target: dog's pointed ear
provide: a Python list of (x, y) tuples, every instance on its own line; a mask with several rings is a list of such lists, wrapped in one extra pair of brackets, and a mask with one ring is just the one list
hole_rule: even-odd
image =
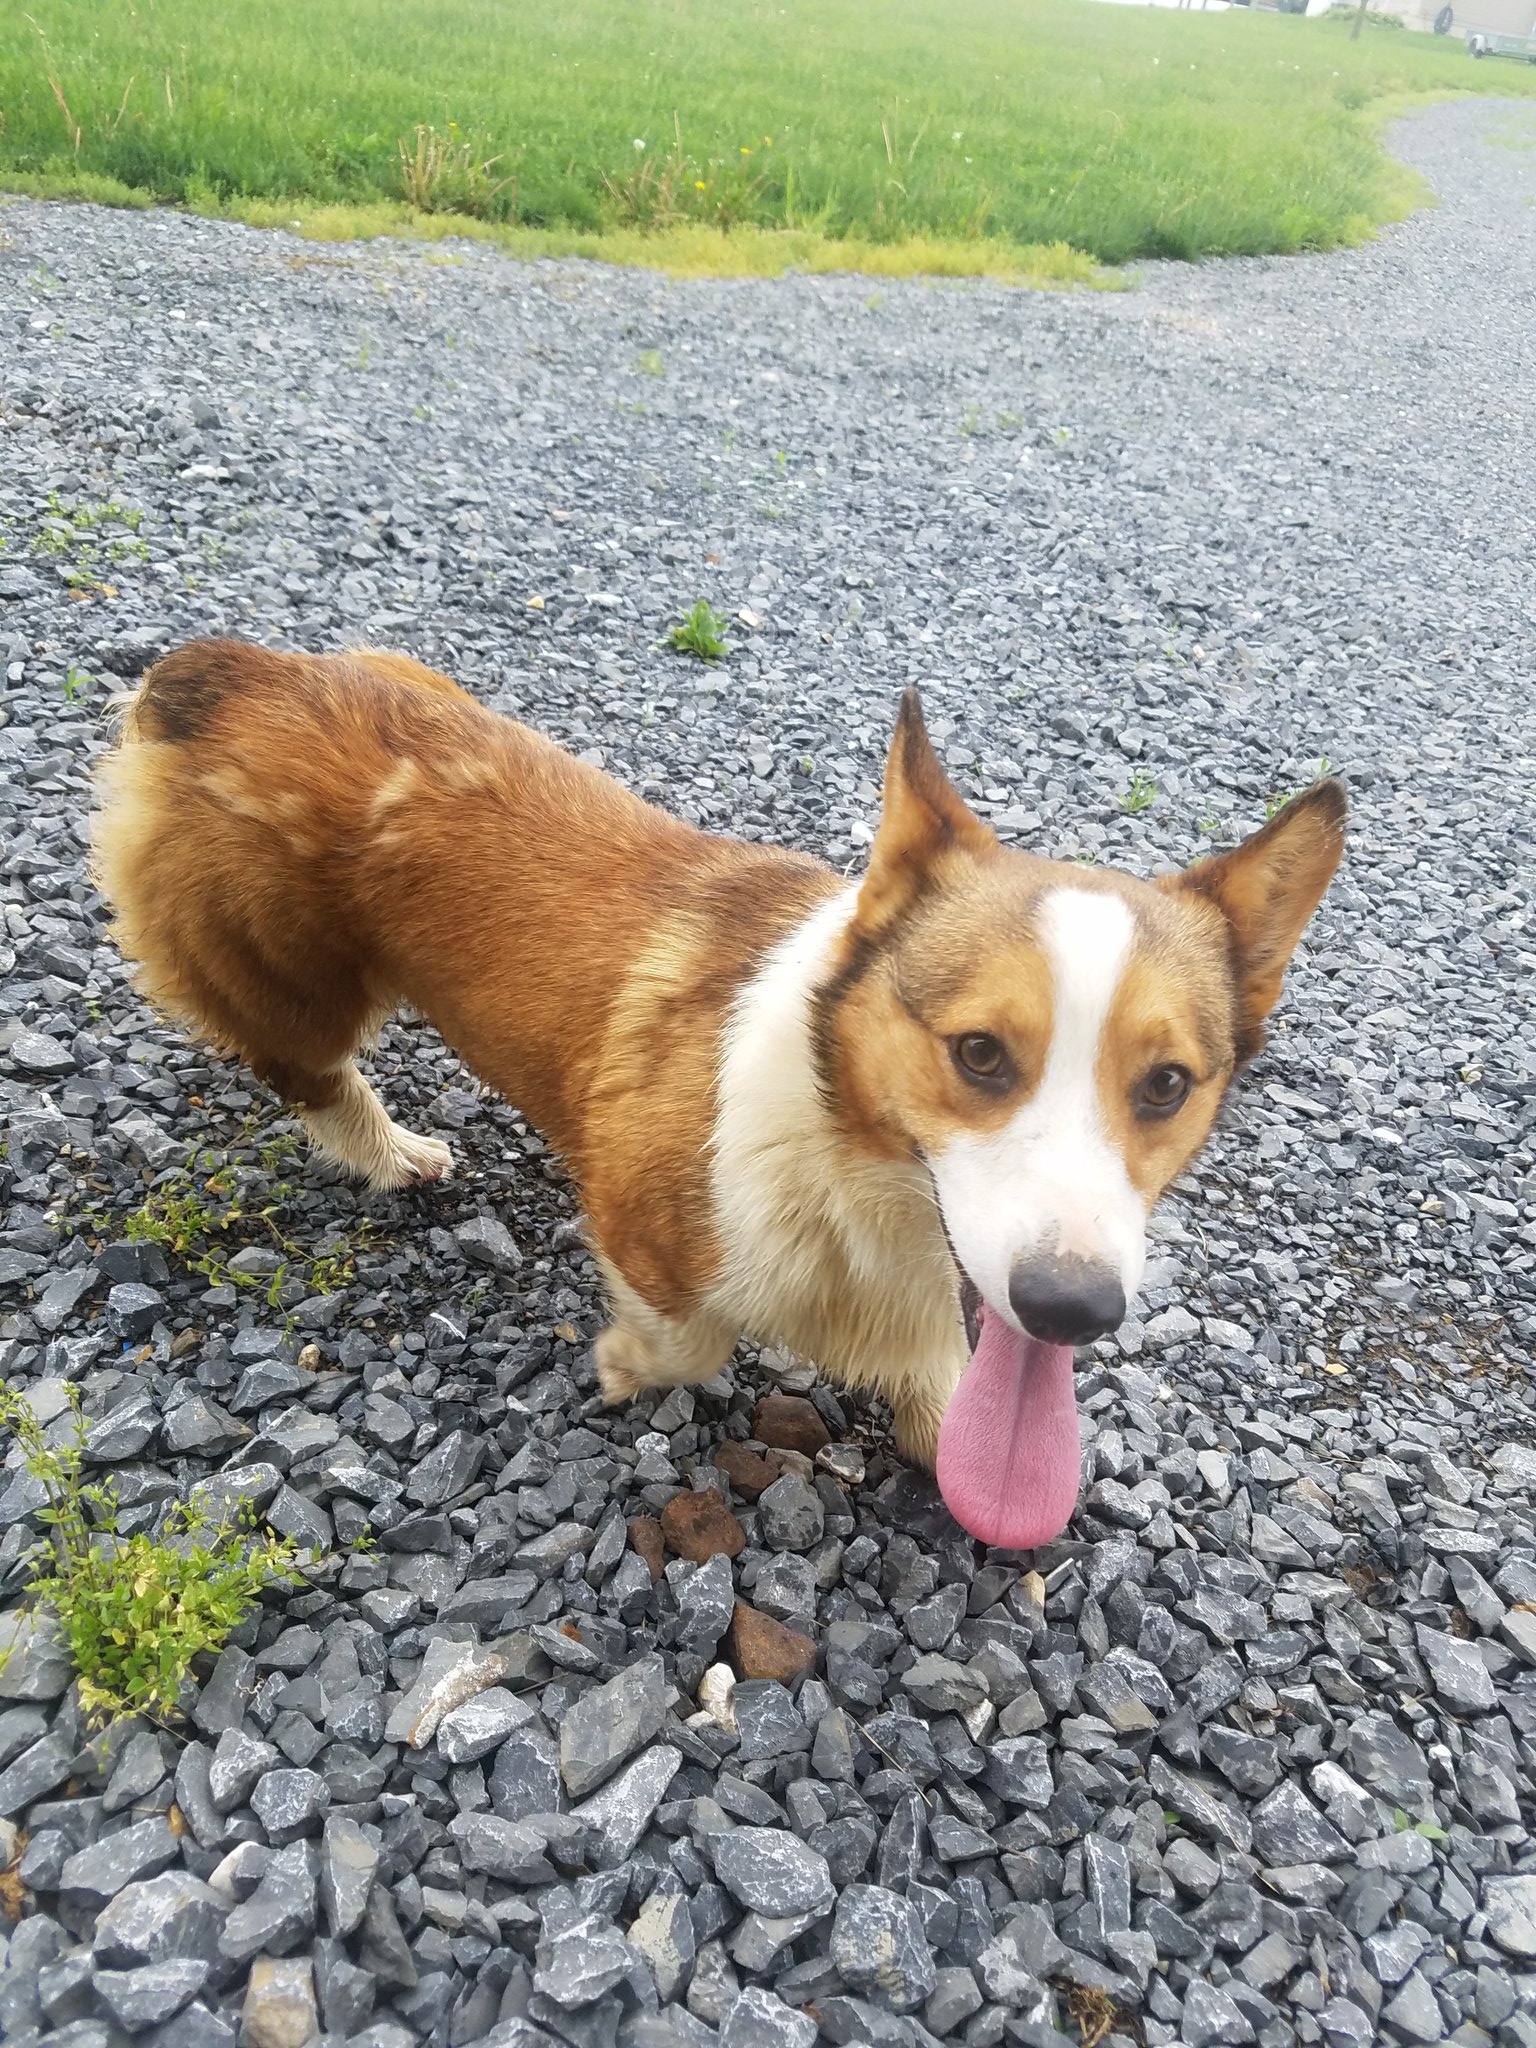
[(1221, 912), (1230, 930), (1238, 997), (1237, 1052), (1239, 1066), (1251, 1059), (1264, 1044), (1266, 1019), (1278, 1001), (1290, 957), (1334, 876), (1343, 851), (1347, 802), (1343, 786), (1336, 779), (1318, 782), (1287, 803), (1264, 827), (1232, 851), (1199, 862), (1181, 874), (1166, 878), (1164, 887), (1205, 897)]
[(859, 893), (856, 923), (869, 934), (888, 927), (917, 894), (934, 859), (950, 849), (984, 855), (997, 849), (996, 835), (971, 812), (945, 775), (929, 739), (916, 689), (909, 687), (903, 692), (887, 761), (881, 818), (872, 846), (868, 870)]

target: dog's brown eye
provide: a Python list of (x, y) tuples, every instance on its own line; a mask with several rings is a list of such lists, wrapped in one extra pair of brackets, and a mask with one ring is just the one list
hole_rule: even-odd
[(1137, 1092), (1136, 1103), (1139, 1112), (1150, 1117), (1168, 1117), (1181, 1108), (1190, 1093), (1192, 1077), (1186, 1068), (1170, 1064), (1153, 1070), (1142, 1082)]
[(968, 1079), (994, 1087), (1005, 1085), (1012, 1071), (1006, 1049), (1000, 1040), (988, 1032), (971, 1032), (960, 1035), (952, 1041), (952, 1053), (956, 1063)]

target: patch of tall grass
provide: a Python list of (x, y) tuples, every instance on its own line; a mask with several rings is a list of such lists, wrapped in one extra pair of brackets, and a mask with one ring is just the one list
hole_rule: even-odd
[(1050, 270), (1062, 248), (1098, 262), (1328, 247), (1358, 239), (1422, 195), (1380, 146), (1380, 112), (1406, 97), (1535, 86), (1519, 67), (1476, 66), (1456, 42), (1404, 33), (1349, 39), (1346, 24), (1235, 9), (1224, 14), (1098, 6), (1087, 0), (494, 0), (269, 0), (261, 8), (180, 0), (34, 0), (0, 20), (0, 180), (59, 190), (107, 179), (136, 193), (211, 210), (315, 219), (323, 209), (364, 209), (359, 218), (470, 220), (551, 238), (551, 246), (691, 248), (694, 268), (752, 268), (729, 244), (753, 229), (758, 265), (778, 264), (788, 244), (887, 250), (889, 268), (913, 267), (895, 252), (963, 251), (970, 266)]

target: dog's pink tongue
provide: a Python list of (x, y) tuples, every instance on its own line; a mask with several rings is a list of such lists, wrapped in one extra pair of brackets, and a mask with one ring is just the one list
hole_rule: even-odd
[(1054, 1539), (1066, 1527), (1077, 1501), (1081, 1452), (1071, 1348), (1042, 1343), (1014, 1332), (1000, 1317), (984, 1307), (980, 1341), (942, 1420), (936, 1473), (942, 1497), (958, 1522), (973, 1535), (998, 1548), (1027, 1549)]

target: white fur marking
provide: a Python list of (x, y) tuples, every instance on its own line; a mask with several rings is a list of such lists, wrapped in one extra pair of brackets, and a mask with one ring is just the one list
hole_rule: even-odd
[(931, 1163), (945, 1221), (962, 1263), (990, 1306), (1017, 1327), (1007, 1296), (1012, 1269), (1033, 1252), (1070, 1254), (1116, 1271), (1129, 1301), (1139, 1283), (1144, 1260), (1145, 1205), (1130, 1182), (1124, 1160), (1107, 1135), (1098, 1096), (1097, 1065), (1104, 1029), (1134, 941), (1135, 918), (1117, 894), (1068, 887), (1052, 890), (1040, 900), (1036, 931), (1053, 979), (1053, 1032), (1044, 1072), (1032, 1096), (1002, 1130), (986, 1137), (960, 1134)]
[(300, 1107), (299, 1114), (316, 1149), (380, 1191), (448, 1177), (452, 1167), (452, 1153), (441, 1140), (419, 1136), (392, 1121), (379, 1098), (350, 1060), (340, 1076), (343, 1091), (335, 1103), (323, 1108)]
[(881, 1386), (919, 1430), (936, 1425), (966, 1355), (955, 1302), (953, 1269), (938, 1223), (927, 1175), (917, 1161), (881, 1161), (853, 1152), (823, 1103), (811, 1039), (813, 996), (830, 972), (857, 900), (856, 885), (827, 900), (777, 946), (739, 996), (724, 1034), (712, 1146), (716, 1212), (725, 1258), (706, 1307), (739, 1330), (778, 1341), (846, 1380)]
[(417, 778), (417, 765), (412, 757), (407, 756), (400, 759), (374, 793), (369, 806), (370, 822), (377, 823), (385, 813), (403, 801), (410, 795)]

